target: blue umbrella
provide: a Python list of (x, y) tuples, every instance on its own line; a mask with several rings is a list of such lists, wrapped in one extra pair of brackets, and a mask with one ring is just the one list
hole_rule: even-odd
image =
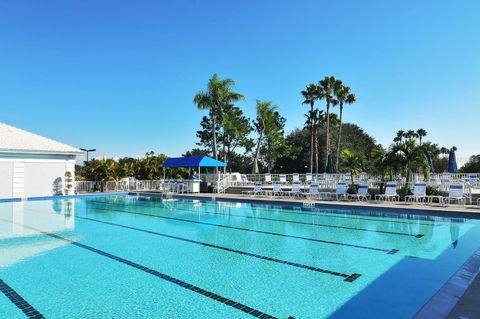
[(434, 166), (432, 157), (430, 152), (426, 151), (425, 154), (425, 155), (429, 164), (431, 174), (432, 173), (434, 172)]
[(449, 155), (448, 172), (451, 173), (457, 173), (458, 170), (457, 165), (456, 157), (455, 152), (452, 147), (452, 149), (450, 149)]

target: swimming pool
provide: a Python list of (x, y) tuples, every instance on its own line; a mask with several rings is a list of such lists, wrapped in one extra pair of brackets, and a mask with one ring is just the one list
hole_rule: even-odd
[(292, 206), (276, 203), (270, 204), (182, 198), (164, 201), (160, 198), (144, 196), (100, 196), (83, 198), (0, 203), (0, 318), (169, 318), (411, 318), (480, 247), (480, 220), (414, 215), (405, 211), (355, 210)]

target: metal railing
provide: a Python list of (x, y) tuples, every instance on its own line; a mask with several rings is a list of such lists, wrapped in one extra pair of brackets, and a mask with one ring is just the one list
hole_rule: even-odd
[[(84, 181), (79, 181), (75, 182), (75, 193), (106, 192), (149, 191), (178, 192), (186, 192), (184, 184), (188, 184), (187, 180), (131, 180), (129, 181), (110, 181), (106, 182)], [(440, 174), (431, 174), (429, 179), (425, 180), (424, 176), (419, 174), (413, 174), (409, 181), (399, 175), (387, 180), (396, 182), (399, 188), (409, 185), (411, 186), (416, 182), (425, 182), (430, 186), (434, 187), (440, 191), (448, 191), (449, 185), (453, 183), (464, 183), (468, 190), (476, 189), (480, 189), (480, 174), (476, 173), (444, 173)], [(291, 184), (294, 179), (294, 174), (243, 174), (241, 179), (239, 174), (217, 174), (219, 175), (202, 176), (202, 180), (207, 177), (214, 186), (215, 192), (225, 192), (230, 186), (246, 186), (259, 181), (266, 185), (285, 178), (285, 184)], [(339, 181), (344, 181), (348, 183), (352, 183), (352, 178), (350, 174), (314, 174), (307, 177), (307, 174), (298, 174), (299, 182), (306, 183), (314, 182), (318, 183), (320, 188), (334, 189)], [(382, 180), (379, 176), (372, 176), (365, 173), (353, 176), (353, 184), (368, 184), (370, 188), (379, 188), (386, 180)]]

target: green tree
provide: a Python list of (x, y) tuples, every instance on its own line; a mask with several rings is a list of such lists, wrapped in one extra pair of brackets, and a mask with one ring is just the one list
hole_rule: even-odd
[(317, 136), (318, 134), (317, 129), (318, 115), (318, 111), (315, 107), (315, 102), (320, 98), (319, 89), (317, 85), (313, 84), (309, 84), (305, 90), (301, 91), (304, 100), (301, 104), (306, 104), (310, 106), (310, 110), (305, 116), (307, 117), (306, 126), (310, 132), (310, 172), (313, 173), (314, 163), (315, 159), (315, 164), (317, 174), (318, 172), (318, 140)]
[(340, 149), (341, 145), (342, 129), (343, 110), (344, 104), (352, 104), (356, 102), (356, 97), (351, 91), (350, 87), (346, 86), (340, 81), (336, 81), (334, 88), (334, 93), (340, 109), (339, 116), (339, 126), (338, 137), (336, 157), (336, 162), (335, 169), (337, 173), (339, 171)]
[(363, 153), (357, 152), (352, 152), (347, 149), (343, 149), (340, 155), (342, 159), (342, 166), (346, 168), (351, 176), (352, 184), (355, 176), (358, 176), (362, 171), (364, 168), (365, 156)]
[(469, 159), (460, 169), (459, 171), (463, 173), (480, 173), (480, 155), (474, 155), (469, 158)]
[(326, 162), (325, 167), (327, 168), (328, 164), (331, 159), (330, 156), (330, 107), (338, 103), (334, 98), (334, 88), (336, 80), (334, 76), (326, 77), (320, 81), (318, 86), (319, 90), (319, 99), (326, 99), (326, 133), (325, 152)]
[(240, 100), (244, 100), (244, 96), (242, 94), (232, 91), (235, 83), (232, 79), (220, 79), (216, 73), (209, 80), (206, 91), (201, 91), (196, 94), (193, 100), (194, 104), (196, 104), (199, 110), (208, 110), (211, 122), (212, 148), (213, 158), (218, 159), (217, 136), (217, 124), (219, 121), (224, 109), (228, 106)]
[(258, 135), (254, 156), (253, 170), (254, 174), (259, 172), (259, 163), (261, 153), (264, 157), (269, 171), (272, 169), (276, 159), (280, 156), (285, 146), (284, 139), (284, 130), (285, 120), (278, 112), (278, 107), (274, 105), (271, 101), (261, 101), (257, 100), (256, 104), (257, 116), (253, 124)]
[(427, 136), (427, 131), (425, 129), (421, 128), (417, 130), (416, 133), (419, 139), (419, 144), (421, 147), (422, 143), (422, 139)]

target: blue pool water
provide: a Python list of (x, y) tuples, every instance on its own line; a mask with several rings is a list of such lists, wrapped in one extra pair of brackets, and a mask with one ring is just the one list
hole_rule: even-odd
[(84, 198), (0, 203), (0, 318), (163, 318), (359, 318), (411, 318), (428, 301), (480, 246), (480, 220), (413, 215), (401, 212), (291, 207), (287, 206), (186, 199), (163, 201), (159, 198), (127, 196), (85, 197)]

